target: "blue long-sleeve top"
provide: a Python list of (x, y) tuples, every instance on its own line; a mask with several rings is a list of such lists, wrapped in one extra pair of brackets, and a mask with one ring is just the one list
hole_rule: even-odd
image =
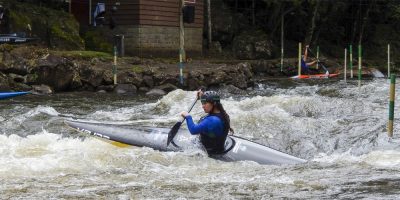
[(309, 67), (304, 59), (304, 58), (302, 55), (301, 61), (301, 65), (302, 69), (303, 69), (307, 70)]
[(224, 133), (224, 124), (222, 120), (219, 117), (211, 115), (206, 116), (206, 117), (197, 124), (194, 123), (192, 118), (189, 114), (186, 118), (187, 126), (189, 130), (192, 135), (199, 134), (206, 134), (210, 137), (222, 136)]

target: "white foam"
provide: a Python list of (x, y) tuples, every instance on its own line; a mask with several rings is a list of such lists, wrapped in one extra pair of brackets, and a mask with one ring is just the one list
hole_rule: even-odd
[(0, 176), (23, 176), (52, 174), (81, 172), (87, 172), (100, 169), (108, 169), (112, 163), (113, 153), (123, 153), (123, 150), (104, 142), (94, 138), (90, 138), (83, 140), (76, 138), (63, 138), (60, 134), (49, 133), (45, 131), (25, 137), (14, 135), (7, 136), (3, 135), (0, 136), (0, 142), (2, 145), (0, 148), (0, 164), (3, 168), (0, 168)]
[(22, 125), (25, 121), (43, 113), (53, 116), (57, 116), (59, 113), (53, 108), (49, 106), (42, 106), (40, 105), (22, 114), (14, 113), (6, 118), (5, 120), (4, 118), (4, 123), (2, 124), (2, 128), (5, 129), (11, 129), (18, 126)]
[(396, 169), (400, 169), (400, 151), (390, 150), (384, 150), (380, 151), (374, 151), (362, 156), (364, 162), (370, 165), (381, 168)]
[(361, 161), (361, 158), (358, 156), (351, 155), (351, 149), (343, 153), (336, 153), (329, 155), (325, 153), (321, 153), (319, 154), (310, 161), (313, 161), (323, 163), (330, 163), (328, 164), (337, 163), (357, 163)]
[(350, 154), (351, 150), (344, 153), (336, 153), (329, 155), (322, 153), (315, 157), (312, 161), (316, 162), (334, 164), (332, 163), (353, 164), (367, 164), (379, 168), (396, 169), (400, 169), (400, 151), (392, 150), (378, 150), (369, 152), (369, 153), (357, 156)]

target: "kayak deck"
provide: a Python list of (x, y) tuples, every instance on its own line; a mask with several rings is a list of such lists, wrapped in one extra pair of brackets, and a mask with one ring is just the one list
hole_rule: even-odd
[[(186, 149), (198, 148), (204, 150), (197, 137), (190, 134), (188, 130), (180, 129), (174, 139), (172, 145), (167, 146), (168, 133), (170, 129), (166, 128), (136, 127), (133, 128), (126, 126), (77, 121), (64, 121), (67, 125), (75, 129), (88, 135), (94, 136), (118, 146), (124, 146), (129, 145), (143, 147), (148, 147), (162, 151), (183, 151)], [(262, 164), (295, 164), (307, 162), (306, 160), (298, 158), (260, 144), (235, 136), (228, 136), (225, 145), (225, 152), (222, 154), (210, 156), (210, 157), (226, 161), (253, 161)]]
[(329, 78), (336, 77), (339, 75), (337, 74), (313, 74), (311, 75), (299, 75), (291, 77), (293, 79), (316, 79)]

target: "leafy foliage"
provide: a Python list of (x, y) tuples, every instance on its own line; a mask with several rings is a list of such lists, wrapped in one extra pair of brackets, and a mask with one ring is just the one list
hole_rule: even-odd
[[(255, 29), (258, 28), (269, 34), (271, 39), (279, 45), (282, 27), (281, 23), (284, 18), (284, 25), (285, 41), (294, 43), (305, 42), (313, 45), (322, 44), (343, 48), (351, 44), (362, 44), (366, 46), (372, 46), (377, 43), (381, 44), (390, 42), (397, 43), (399, 38), (397, 32), (400, 31), (400, 1), (396, 0), (338, 0), (332, 1), (310, 0), (223, 0), (236, 15), (239, 13), (245, 16), (250, 26)], [(380, 30), (385, 30), (385, 38), (379, 38)], [(386, 42), (377, 42), (382, 39)], [(395, 47), (400, 46), (400, 44), (395, 45)], [(254, 20), (255, 24), (251, 25)]]

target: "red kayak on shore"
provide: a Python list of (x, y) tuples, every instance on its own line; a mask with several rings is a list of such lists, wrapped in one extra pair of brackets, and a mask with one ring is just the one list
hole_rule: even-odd
[(303, 74), (301, 75), (293, 76), (290, 78), (295, 79), (316, 79), (329, 78), (336, 77), (339, 75), (337, 74), (313, 74), (311, 75)]

